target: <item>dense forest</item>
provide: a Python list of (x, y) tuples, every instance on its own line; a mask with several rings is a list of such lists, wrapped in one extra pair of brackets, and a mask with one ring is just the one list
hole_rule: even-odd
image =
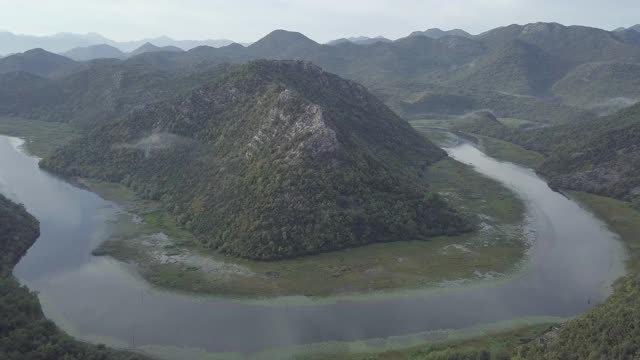
[(516, 359), (537, 360), (572, 360), (595, 359), (638, 359), (640, 355), (640, 278), (635, 274), (629, 277), (616, 287), (614, 294), (603, 304), (584, 315), (561, 326), (559, 330), (550, 333), (517, 349)]
[(0, 263), (0, 359), (15, 360), (143, 360), (143, 356), (113, 351), (101, 345), (89, 345), (78, 342), (59, 330), (54, 323), (44, 317), (36, 294), (31, 292), (15, 280), (11, 274), (12, 269), (39, 235), (39, 222), (25, 210), (23, 206), (14, 203), (0, 194), (0, 253), (2, 257)]
[(41, 167), (66, 176), (92, 177), (125, 184), (147, 198), (162, 201), (180, 224), (195, 234), (205, 245), (235, 256), (266, 260), (316, 253), (377, 242), (427, 238), (435, 235), (454, 234), (470, 230), (470, 225), (436, 195), (430, 193), (422, 172), (431, 164), (447, 154), (426, 140), (360, 85), (324, 71), (310, 63), (291, 61), (257, 61), (234, 67), (220, 79), (177, 99), (146, 106), (73, 142), (42, 162)]

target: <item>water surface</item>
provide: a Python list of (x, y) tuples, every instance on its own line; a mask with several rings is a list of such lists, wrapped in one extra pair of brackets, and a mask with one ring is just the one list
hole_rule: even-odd
[(14, 270), (15, 275), (32, 289), (38, 291), (46, 314), (66, 330), (84, 339), (118, 341), (120, 345), (141, 348), (151, 345), (201, 348), (214, 352), (246, 352), (331, 341), (350, 341), (395, 336), (442, 329), (460, 329), (526, 317), (571, 317), (582, 313), (609, 296), (611, 282), (623, 274), (624, 251), (620, 242), (600, 221), (573, 201), (553, 191), (531, 170), (494, 160), (467, 143), (447, 149), (453, 158), (472, 165), (476, 170), (505, 184), (522, 197), (527, 205), (532, 245), (527, 263), (522, 273), (503, 281), (461, 286), (453, 289), (431, 289), (384, 296), (341, 297), (319, 300), (302, 297), (247, 301), (179, 294), (152, 288), (125, 265), (111, 259), (92, 257), (90, 253), (107, 235), (107, 221), (120, 211), (116, 205), (40, 170), (35, 159), (18, 150), (19, 139), (0, 136), (0, 191), (23, 205), (41, 221), (41, 236)]

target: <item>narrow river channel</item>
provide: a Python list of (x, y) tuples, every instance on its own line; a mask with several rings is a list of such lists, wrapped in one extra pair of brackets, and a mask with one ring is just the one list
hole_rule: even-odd
[(108, 220), (121, 211), (116, 205), (40, 170), (35, 158), (26, 155), (19, 149), (20, 139), (0, 136), (0, 192), (25, 205), (41, 222), (41, 236), (13, 272), (21, 281), (39, 294), (46, 315), (71, 334), (86, 340), (158, 352), (169, 358), (179, 358), (177, 349), (199, 349), (203, 351), (248, 353), (271, 349), (334, 341), (341, 342), (391, 337), (445, 329), (462, 329), (524, 318), (576, 316), (607, 298), (613, 281), (624, 273), (624, 250), (618, 238), (600, 221), (573, 201), (553, 191), (531, 170), (490, 158), (468, 143), (447, 149), (453, 158), (473, 166), (477, 171), (503, 183), (524, 199), (527, 205), (532, 245), (527, 264), (521, 272), (506, 280), (393, 294), (319, 299), (296, 297), (252, 301), (188, 295), (155, 289), (139, 278), (129, 266), (107, 258), (92, 257), (91, 252), (106, 236)]

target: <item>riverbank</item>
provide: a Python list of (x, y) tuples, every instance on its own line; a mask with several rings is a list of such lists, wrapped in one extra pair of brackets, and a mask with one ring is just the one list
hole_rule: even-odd
[(190, 234), (179, 229), (158, 203), (142, 200), (123, 186), (84, 179), (79, 180), (84, 186), (106, 199), (120, 204), (127, 212), (112, 221), (111, 237), (93, 252), (97, 255), (108, 255), (136, 266), (144, 278), (155, 285), (176, 290), (206, 294), (247, 297), (267, 297), (293, 295), (321, 296), (430, 287), (497, 279), (513, 273), (524, 257), (527, 248), (526, 237), (523, 232), (524, 206), (520, 199), (503, 186), (473, 171), (469, 166), (447, 159), (433, 166), (426, 177), (433, 189), (475, 221), (478, 230), (473, 233), (452, 237), (439, 237), (424, 241), (411, 241), (377, 244), (296, 259), (273, 262), (260, 262), (229, 258), (199, 247)]
[[(614, 287), (613, 295), (607, 301), (581, 316), (560, 326), (546, 326), (525, 328), (511, 333), (490, 335), (471, 340), (459, 342), (449, 342), (436, 346), (427, 346), (399, 351), (354, 356), (353, 359), (432, 359), (442, 355), (453, 356), (465, 356), (469, 354), (481, 354), (488, 351), (495, 357), (496, 352), (494, 343), (503, 343), (506, 339), (508, 345), (498, 351), (506, 354), (504, 358), (527, 359), (541, 359), (556, 358), (569, 359), (604, 358), (618, 359), (636, 357), (640, 349), (640, 292), (640, 212), (631, 203), (610, 198), (582, 192), (566, 191), (567, 195), (604, 221), (611, 230), (619, 235), (627, 250), (628, 256), (626, 262), (627, 276), (618, 280)], [(492, 156), (502, 160), (526, 165), (532, 157), (527, 151), (517, 145), (500, 140), (478, 135), (473, 135), (481, 139), (487, 139), (511, 150), (505, 151), (492, 151), (485, 148)], [(512, 334), (518, 334), (523, 332), (534, 336), (528, 341), (509, 343)], [(429, 136), (436, 139), (447, 140), (444, 136), (430, 129)]]
[(616, 282), (613, 294), (607, 301), (581, 316), (564, 324), (549, 337), (545, 332), (546, 341), (533, 341), (515, 349), (511, 352), (517, 354), (519, 359), (597, 359), (636, 359), (640, 353), (640, 212), (627, 202), (587, 193), (571, 191), (566, 193), (608, 224), (611, 230), (618, 234), (628, 251), (628, 255), (626, 263), (627, 275)]
[[(626, 264), (628, 275), (617, 282), (614, 286), (614, 293), (607, 301), (581, 316), (564, 324), (535, 325), (478, 337), (470, 340), (448, 341), (437, 344), (427, 344), (405, 349), (372, 353), (358, 353), (344, 356), (343, 359), (354, 360), (385, 360), (408, 359), (420, 360), (462, 358), (521, 359), (545, 359), (554, 358), (569, 359), (604, 358), (618, 359), (627, 358), (637, 355), (640, 342), (640, 295), (640, 212), (629, 203), (610, 198), (582, 192), (569, 191), (565, 193), (605, 222), (610, 229), (619, 235), (628, 252)], [(439, 137), (442, 142), (447, 139), (441, 134), (430, 134), (434, 137)], [(329, 359), (329, 357), (317, 357), (312, 359)], [(505, 162), (515, 160), (502, 157)], [(518, 158), (515, 163), (523, 163)]]
[[(516, 144), (491, 137), (469, 133), (462, 133), (467, 139), (472, 142), (486, 154), (496, 159), (520, 165), (529, 168), (536, 169), (543, 163), (544, 159), (542, 154), (526, 149)], [(448, 129), (454, 126), (455, 122), (444, 120), (414, 120), (410, 122), (414, 128), (432, 141), (442, 146), (446, 146), (449, 140)], [(510, 125), (515, 124), (519, 124), (516, 119), (499, 119), (500, 121)]]
[[(494, 161), (467, 145), (451, 150), (455, 157), (472, 164), (480, 172), (490, 174), (511, 187), (535, 204), (531, 209), (548, 209), (537, 216), (534, 228), (543, 231), (537, 245), (561, 245), (548, 256), (534, 255), (525, 273), (520, 276), (480, 286), (464, 286), (411, 293), (400, 292), (394, 297), (344, 297), (323, 301), (299, 297), (281, 299), (276, 303), (255, 299), (250, 302), (173, 294), (149, 288), (146, 283), (134, 278), (124, 284), (118, 277), (122, 266), (114, 261), (92, 258), (63, 277), (44, 276), (41, 282), (35, 283), (37, 289), (49, 300), (51, 312), (67, 314), (59, 323), (84, 324), (84, 335), (109, 335), (126, 341), (135, 327), (137, 348), (155, 348), (159, 354), (186, 342), (214, 352), (236, 349), (260, 349), (290, 344), (313, 347), (316, 342), (351, 338), (362, 339), (370, 346), (355, 348), (348, 344), (335, 346), (347, 351), (358, 349), (388, 349), (377, 345), (390, 343), (394, 349), (419, 344), (433, 336), (442, 341), (443, 329), (457, 329), (468, 335), (467, 327), (538, 314), (543, 305), (545, 314), (574, 316), (587, 306), (581, 291), (587, 291), (588, 298), (599, 299), (607, 296), (600, 293), (601, 285), (608, 284), (606, 264), (599, 264), (603, 253), (609, 252), (609, 242), (595, 241), (611, 237), (574, 203), (557, 194), (550, 192), (545, 183), (530, 171)], [(24, 166), (5, 180), (48, 219), (51, 230), (58, 229), (59, 212), (51, 202), (41, 203), (38, 199), (53, 197), (69, 205), (68, 212), (78, 210), (101, 225), (101, 213), (112, 213), (112, 205), (97, 198), (94, 194), (74, 188), (38, 170), (34, 160), (6, 150), (7, 161)], [(70, 239), (74, 247), (86, 242), (91, 250), (91, 241), (84, 240), (96, 226), (71, 219), (63, 224), (64, 233), (48, 233), (59, 249), (62, 239)], [(551, 297), (558, 293), (555, 286), (561, 286), (563, 292), (571, 296), (567, 307), (558, 306), (558, 298), (540, 301), (530, 285), (532, 281), (549, 287), (538, 290)], [(62, 261), (45, 246), (41, 254), (52, 259), (51, 269), (69, 265), (69, 261)], [(386, 341), (396, 335), (424, 331), (409, 342), (405, 340)], [(77, 304), (67, 294), (88, 286), (93, 290), (83, 294)], [(574, 263), (573, 250), (578, 243), (588, 261)], [(31, 256), (30, 265), (23, 270), (38, 269), (42, 263)], [(478, 191), (469, 191), (480, 205), (486, 202)], [(569, 214), (577, 222), (580, 226), (567, 226), (566, 218)], [(46, 186), (27, 186), (26, 179), (33, 179)], [(502, 329), (508, 329), (523, 323), (507, 321)], [(82, 312), (82, 306), (88, 300), (91, 304), (90, 313)], [(464, 183), (463, 173), (452, 171), (445, 179), (456, 175)], [(575, 270), (559, 272), (554, 268), (559, 265)], [(444, 340), (461, 339), (456, 335), (446, 335)], [(120, 328), (124, 325), (124, 331), (108, 331), (115, 326)], [(330, 338), (317, 337), (316, 334), (332, 334)], [(229, 324), (228, 319), (234, 319), (232, 328), (221, 324)], [(117, 305), (109, 300), (114, 296), (118, 297)], [(242, 321), (247, 317), (251, 319), (248, 325)], [(214, 342), (207, 334), (216, 334)], [(279, 324), (274, 332), (274, 318)], [(555, 230), (545, 234), (544, 228)], [(482, 332), (470, 332), (476, 337)], [(459, 318), (451, 314), (465, 314)], [(72, 242), (79, 234), (78, 243)], [(154, 319), (151, 323), (141, 319)]]
[(310, 355), (306, 357), (298, 357), (299, 360), (404, 360), (455, 360), (459, 359), (470, 360), (511, 360), (515, 349), (524, 344), (537, 339), (550, 329), (557, 328), (552, 324), (538, 324), (529, 326), (519, 327), (510, 330), (491, 332), (487, 335), (458, 340), (434, 342), (416, 346), (378, 352), (360, 352), (335, 355)]
[(345, 355), (343, 359), (354, 360), (385, 360), (408, 359), (420, 360), (439, 359), (446, 355), (445, 359), (467, 356), (479, 356), (487, 353), (491, 354), (491, 359), (546, 359), (551, 358), (570, 359), (601, 358), (621, 359), (634, 354), (640, 341), (638, 330), (640, 318), (640, 213), (629, 203), (601, 196), (579, 192), (566, 192), (569, 196), (602, 219), (615, 233), (619, 234), (628, 251), (627, 267), (629, 274), (615, 285), (614, 295), (603, 304), (562, 326), (550, 325), (538, 325), (480, 337), (470, 340), (456, 341), (378, 353), (364, 353)]
[(39, 225), (37, 220), (27, 212), (22, 206), (15, 204), (0, 194), (0, 317), (2, 321), (0, 328), (0, 358), (8, 360), (34, 359), (39, 358), (43, 359), (94, 360), (142, 360), (147, 358), (140, 355), (109, 350), (104, 345), (91, 345), (78, 342), (58, 329), (53, 322), (45, 318), (36, 293), (19, 284), (11, 274), (13, 268), (39, 236)]
[[(448, 159), (432, 167), (427, 178), (434, 192), (438, 192), (475, 222), (478, 230), (473, 233), (452, 237), (439, 237), (426, 241), (411, 241), (377, 244), (324, 254), (277, 262), (259, 262), (228, 258), (199, 246), (189, 233), (180, 229), (159, 203), (140, 199), (124, 186), (83, 179), (78, 180), (80, 185), (123, 207), (127, 211), (110, 220), (109, 239), (93, 251), (94, 255), (109, 256), (135, 266), (146, 280), (159, 287), (195, 293), (247, 297), (266, 297), (290, 295), (320, 296), (429, 287), (493, 279), (506, 276), (515, 271), (523, 259), (527, 248), (526, 240), (523, 232), (524, 206), (521, 200), (502, 185), (477, 173), (467, 166)], [(22, 119), (0, 118), (0, 132), (26, 138), (24, 149), (30, 154), (41, 157), (78, 135), (65, 124), (51, 123)]]

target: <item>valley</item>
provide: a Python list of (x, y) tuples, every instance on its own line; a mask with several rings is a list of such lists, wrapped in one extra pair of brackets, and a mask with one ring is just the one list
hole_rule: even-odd
[(95, 34), (39, 37), (0, 32), (0, 49), (38, 42), (59, 50), (32, 48), (0, 58), (0, 242), (6, 250), (0, 280), (3, 300), (13, 296), (25, 309), (3, 303), (0, 310), (10, 314), (9, 332), (0, 334), (0, 355), (15, 359), (200, 359), (393, 359), (440, 360), (635, 359), (640, 353), (639, 276), (640, 190), (640, 35), (637, 26), (613, 30), (541, 22), (500, 26), (474, 35), (461, 29), (415, 31), (401, 38), (360, 36), (319, 43), (299, 32), (275, 30), (252, 43), (240, 44), (225, 40), (114, 41)]
[[(522, 200), (505, 187), (477, 173), (467, 166), (450, 159), (445, 159), (433, 166), (426, 177), (431, 188), (472, 219), (478, 231), (454, 237), (437, 237), (426, 241), (406, 241), (357, 248), (277, 262), (258, 262), (230, 258), (199, 245), (193, 235), (177, 226), (173, 216), (157, 201), (144, 199), (123, 185), (82, 178), (74, 179), (75, 184), (117, 204), (126, 211), (109, 220), (108, 237), (91, 253), (102, 256), (108, 255), (125, 262), (135, 264), (145, 279), (158, 286), (181, 291), (242, 297), (299, 295), (320, 296), (429, 287), (447, 283), (466, 282), (508, 276), (520, 266), (529, 245), (524, 232), (525, 211)], [(22, 145), (23, 150), (35, 156), (51, 153), (62, 145), (56, 143), (46, 143), (47, 139), (65, 139), (60, 133), (62, 129), (23, 119), (0, 119), (0, 132), (30, 139)], [(487, 193), (491, 194), (491, 202), (485, 201)], [(66, 143), (72, 139), (72, 135), (66, 137)], [(309, 279), (315, 279), (310, 285)]]
[[(583, 212), (584, 222), (578, 227), (566, 227), (564, 222), (558, 223), (554, 231), (568, 231), (572, 233), (579, 229), (581, 234), (559, 236), (554, 244), (553, 257), (538, 257), (539, 250), (545, 252), (542, 241), (534, 241), (529, 260), (522, 275), (476, 284), (449, 285), (442, 289), (406, 291), (386, 294), (356, 295), (320, 300), (303, 297), (281, 297), (271, 300), (226, 300), (214, 297), (210, 299), (197, 297), (190, 300), (190, 296), (170, 293), (150, 287), (128, 270), (117, 263), (79, 251), (87, 255), (79, 257), (71, 255), (65, 259), (58, 258), (59, 252), (51, 252), (52, 242), (46, 240), (47, 228), (56, 229), (52, 235), (65, 231), (71, 231), (66, 237), (71, 245), (86, 237), (71, 234), (80, 226), (82, 233), (93, 233), (92, 240), (82, 247), (88, 251), (99, 243), (104, 236), (104, 220), (118, 216), (118, 208), (104, 203), (95, 195), (75, 188), (47, 175), (37, 168), (35, 161), (16, 153), (13, 161), (21, 157), (33, 165), (20, 168), (29, 173), (31, 178), (39, 182), (54, 181), (50, 186), (37, 186), (38, 189), (58, 189), (58, 196), (66, 197), (65, 203), (72, 204), (74, 199), (82, 204), (82, 221), (72, 220), (63, 221), (62, 214), (55, 215), (55, 207), (48, 206), (36, 199), (51, 197), (33, 191), (24, 181), (24, 175), (14, 173), (9, 176), (3, 175), (3, 183), (11, 185), (6, 189), (19, 197), (35, 215), (54, 222), (42, 221), (43, 236), (29, 254), (16, 268), (16, 274), (31, 287), (39, 290), (46, 314), (73, 335), (84, 339), (103, 342), (115, 346), (131, 346), (130, 330), (135, 328), (137, 349), (154, 354), (173, 354), (177, 357), (183, 357), (186, 351), (196, 351), (203, 346), (211, 351), (251, 350), (254, 357), (281, 357), (283, 352), (269, 353), (256, 353), (259, 338), (270, 344), (295, 345), (288, 340), (291, 332), (298, 333), (303, 329), (295, 326), (298, 321), (320, 311), (317, 319), (336, 316), (346, 319), (350, 306), (356, 306), (364, 318), (356, 317), (351, 325), (369, 334), (365, 338), (382, 336), (386, 333), (428, 331), (425, 325), (456, 320), (455, 326), (469, 326), (477, 321), (490, 323), (497, 322), (491, 329), (498, 331), (515, 325), (501, 322), (513, 318), (512, 311), (518, 311), (527, 320), (521, 324), (558, 320), (590, 306), (585, 299), (595, 302), (605, 297), (608, 292), (600, 277), (606, 282), (616, 278), (619, 273), (611, 273), (612, 269), (622, 270), (620, 266), (612, 268), (610, 263), (602, 263), (602, 252), (613, 251), (611, 261), (622, 260), (619, 246), (612, 235), (588, 213)], [(549, 286), (561, 286), (565, 291), (570, 283), (573, 294), (572, 301), (551, 298), (544, 302), (550, 308), (546, 314), (556, 317), (536, 317), (542, 315), (536, 310), (540, 299), (518, 289), (519, 283), (524, 285), (533, 274), (536, 282), (546, 278), (541, 272), (551, 274)], [(561, 249), (572, 250), (572, 245), (558, 248), (560, 239), (566, 240), (573, 239), (583, 242), (587, 239), (593, 239), (591, 252), (595, 258), (584, 262), (584, 257), (571, 266), (588, 265), (592, 276), (577, 283), (572, 274), (584, 274), (585, 268), (568, 273), (567, 260)], [(484, 156), (472, 147), (464, 146), (452, 152), (455, 158), (472, 163), (476, 169), (496, 174), (492, 166), (496, 166), (508, 176), (523, 176), (527, 178), (535, 175), (527, 171), (518, 170), (507, 164), (503, 165)], [(214, 327), (209, 332), (219, 338), (223, 333), (215, 330), (216, 317), (240, 315), (249, 311), (252, 315), (251, 330), (238, 324), (237, 330), (245, 335), (239, 337), (227, 327), (222, 342), (211, 343), (212, 338), (191, 333), (185, 333), (184, 329), (192, 326), (197, 329)], [(458, 311), (475, 308), (464, 305), (469, 301), (487, 306), (480, 319), (477, 312), (469, 313), (463, 318), (452, 318), (447, 315), (441, 318), (433, 318), (433, 313), (422, 313), (430, 319), (416, 317), (418, 313), (412, 310), (414, 306), (453, 306)], [(174, 323), (179, 320), (182, 337), (173, 331), (169, 343), (174, 343), (182, 349), (167, 347), (165, 340), (160, 348), (153, 346), (160, 339), (168, 339), (163, 333), (172, 327), (147, 327), (143, 319), (149, 316)], [(551, 196), (548, 200), (565, 202), (572, 210), (568, 212), (558, 205), (542, 207), (572, 214), (581, 213), (579, 207), (557, 194), (552, 193), (541, 180), (526, 180), (535, 182), (526, 185), (523, 191), (532, 191), (538, 195), (545, 187)], [(92, 311), (103, 308), (90, 318), (84, 308), (69, 298), (79, 283), (91, 284)], [(380, 310), (389, 307), (395, 308), (394, 316), (400, 316), (397, 307), (399, 303), (404, 304), (403, 316), (391, 322), (387, 318), (384, 330), (375, 325), (379, 322), (374, 314), (382, 315), (389, 312)], [(270, 327), (272, 318), (276, 313), (279, 319), (289, 319), (282, 329), (283, 333), (272, 333), (272, 337), (265, 339), (260, 326)], [(126, 317), (130, 319), (131, 327), (123, 333), (117, 331), (108, 324), (124, 323)], [(224, 313), (197, 310), (189, 315), (186, 311), (193, 308), (222, 307), (226, 309)], [(342, 320), (340, 328), (347, 332), (334, 340), (356, 340), (347, 335), (351, 331)], [(561, 261), (563, 271), (559, 272), (548, 262), (553, 259)], [(331, 326), (338, 323), (328, 322), (323, 325), (332, 334), (342, 333)], [(436, 331), (434, 335), (441, 340), (460, 335), (448, 334)], [(184, 309), (173, 316), (161, 310), (168, 306), (173, 309)], [(606, 271), (595, 275), (593, 264), (601, 263)], [(500, 293), (505, 290), (504, 302), (495, 303), (496, 295)], [(600, 240), (603, 236), (609, 236), (612, 242), (604, 245)], [(115, 294), (119, 294), (117, 307), (111, 300)], [(484, 333), (479, 329), (465, 333), (478, 335)], [(548, 238), (538, 232), (543, 228), (537, 228), (538, 240)], [(324, 350), (341, 348), (338, 342)], [(564, 274), (567, 282), (560, 281), (559, 274)], [(513, 188), (516, 184), (514, 177), (508, 185)], [(89, 294), (83, 293), (81, 301), (86, 301)], [(308, 351), (318, 351), (318, 347), (310, 346)], [(52, 278), (47, 277), (47, 273), (60, 274)], [(301, 343), (319, 341), (309, 338)], [(67, 230), (60, 229), (60, 224), (66, 224)], [(209, 314), (215, 318), (203, 318), (204, 314)], [(136, 317), (130, 317), (130, 311), (135, 311)], [(365, 324), (371, 324), (371, 328), (361, 327)], [(93, 207), (95, 214), (87, 211)], [(236, 307), (238, 312), (228, 312)], [(221, 347), (210, 347), (216, 343)], [(88, 230), (98, 225), (92, 232)], [(436, 330), (444, 325), (436, 325)], [(415, 342), (403, 343), (407, 346)], [(555, 293), (549, 290), (548, 295)], [(91, 319), (97, 322), (86, 322)]]

